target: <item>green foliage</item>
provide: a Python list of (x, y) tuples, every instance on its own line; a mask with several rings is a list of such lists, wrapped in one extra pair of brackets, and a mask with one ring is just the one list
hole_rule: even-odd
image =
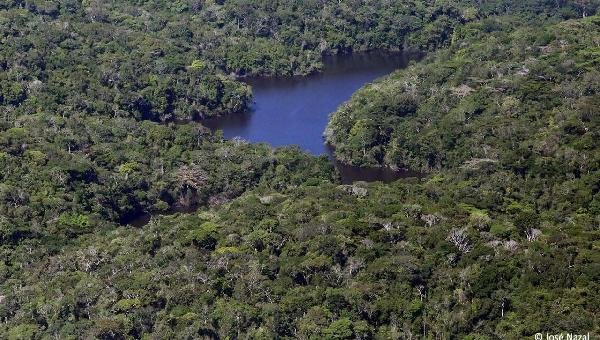
[[(578, 329), (598, 334), (600, 260), (597, 243), (600, 223), (600, 170), (598, 35), (597, 1), (452, 1), (191, 1), (1, 1), (0, 5), (0, 288), (0, 339), (77, 338), (122, 339), (130, 338), (333, 339), (456, 338), (477, 339), (530, 338), (537, 332), (559, 333)], [(433, 173), (421, 179), (341, 185), (328, 157), (311, 157), (294, 147), (280, 148), (229, 141), (191, 120), (246, 110), (252, 91), (235, 76), (308, 74), (320, 69), (323, 54), (414, 47), (436, 50), (420, 62), (362, 89), (332, 117), (326, 138), (336, 146), (336, 154), (344, 163), (404, 166)]]
[[(598, 80), (597, 68), (594, 64), (595, 37), (600, 33), (595, 17), (565, 22), (551, 26), (515, 28), (514, 17), (499, 17), (492, 20), (499, 25), (495, 30), (487, 29), (480, 21), (461, 26), (456, 32), (450, 47), (432, 54), (423, 62), (399, 71), (362, 89), (332, 116), (326, 134), (327, 139), (335, 148), (336, 157), (343, 162), (358, 165), (384, 165), (396, 167), (407, 167), (428, 172), (462, 166), (478, 170), (485, 164), (497, 164), (507, 170), (521, 173), (535, 169), (540, 174), (559, 168), (569, 173), (581, 171), (576, 169), (579, 161), (569, 149), (589, 150), (595, 122), (584, 117), (591, 97), (598, 98), (597, 88), (590, 88), (590, 92), (570, 92), (570, 87), (575, 83), (587, 84)], [(532, 163), (532, 157), (546, 157), (544, 166)], [(572, 140), (573, 143), (556, 144), (551, 140)], [(593, 152), (588, 152), (585, 157), (594, 158)], [(569, 111), (574, 113), (562, 115), (557, 113)], [(562, 156), (552, 157), (553, 152)]]
[(197, 246), (201, 248), (206, 249), (214, 250), (215, 246), (217, 242), (216, 236), (216, 232), (218, 228), (217, 224), (213, 222), (205, 222), (196, 229), (192, 230), (190, 233), (190, 240)]
[(328, 327), (323, 330), (324, 339), (332, 340), (347, 339), (352, 339), (353, 337), (352, 325), (352, 321), (347, 318), (343, 318), (335, 321), (331, 323)]
[(39, 330), (37, 325), (33, 324), (21, 324), (10, 330), (6, 337), (10, 340), (23, 340), (35, 338), (35, 337)]
[(131, 310), (137, 308), (141, 307), (141, 303), (139, 299), (121, 299), (113, 306), (113, 310), (117, 312), (126, 312)]
[(76, 235), (85, 233), (89, 231), (90, 223), (89, 216), (75, 213), (62, 213), (58, 218), (57, 225), (60, 230), (67, 233), (69, 235)]

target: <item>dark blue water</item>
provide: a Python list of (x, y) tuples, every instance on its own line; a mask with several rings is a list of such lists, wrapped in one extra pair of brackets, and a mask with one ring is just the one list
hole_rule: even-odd
[[(351, 97), (353, 93), (366, 84), (397, 69), (405, 67), (409, 61), (419, 56), (403, 53), (369, 53), (329, 57), (324, 60), (324, 72), (306, 77), (265, 78), (248, 79), (244, 80), (253, 87), (254, 101), (251, 112), (204, 120), (202, 124), (213, 130), (222, 130), (226, 139), (239, 137), (251, 142), (265, 142), (275, 146), (297, 145), (304, 150), (315, 155), (319, 155), (332, 152), (324, 144), (323, 134), (330, 114)], [(396, 171), (383, 167), (359, 167), (342, 164), (331, 157), (342, 183), (348, 184), (358, 181), (375, 181), (390, 182), (407, 177), (421, 177), (419, 173), (401, 170)], [(142, 214), (127, 223), (135, 227), (142, 227), (150, 221), (151, 214)], [(171, 212), (188, 212), (193, 210), (182, 210), (175, 207)]]
[(353, 93), (366, 84), (397, 69), (405, 67), (416, 56), (405, 53), (366, 53), (359, 54), (327, 57), (324, 61), (324, 72), (305, 77), (266, 78), (245, 79), (253, 88), (254, 102), (251, 112), (207, 120), (202, 123), (213, 130), (222, 129), (226, 139), (239, 137), (250, 142), (265, 142), (275, 146), (297, 145), (304, 150), (315, 155), (325, 154), (328, 150), (324, 144), (323, 134), (330, 114), (351, 97)]

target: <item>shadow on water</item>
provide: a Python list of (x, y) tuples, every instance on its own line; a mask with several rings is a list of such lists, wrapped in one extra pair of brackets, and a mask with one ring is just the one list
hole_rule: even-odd
[(196, 212), (199, 208), (199, 204), (195, 203), (188, 207), (178, 206), (178, 205), (171, 207), (168, 211), (153, 214), (147, 213), (142, 213), (131, 218), (125, 219), (122, 224), (131, 226), (135, 228), (141, 228), (147, 225), (151, 221), (153, 217), (158, 216), (167, 216), (176, 214), (180, 213), (184, 214), (188, 214)]
[(350, 165), (342, 163), (335, 159), (333, 151), (333, 148), (327, 145), (327, 153), (328, 157), (336, 169), (339, 173), (342, 184), (351, 184), (358, 181), (373, 182), (380, 181), (384, 183), (391, 183), (397, 180), (407, 178), (422, 178), (426, 176), (423, 173), (406, 169), (395, 170), (388, 167), (380, 167), (358, 166)]
[(328, 153), (322, 137), (330, 115), (355, 92), (367, 83), (407, 66), (411, 60), (419, 59), (420, 55), (415, 53), (399, 52), (372, 52), (346, 55), (331, 56), (325, 57), (323, 72), (307, 76), (246, 78), (242, 80), (252, 86), (254, 102), (249, 113), (231, 115), (203, 120), (201, 123), (212, 130), (222, 130), (225, 138), (230, 139), (236, 137), (252, 142), (265, 142), (275, 146), (297, 145), (302, 149), (314, 155), (320, 155)]
[[(246, 78), (242, 80), (252, 86), (254, 102), (249, 112), (202, 120), (202, 124), (214, 131), (222, 130), (225, 138), (230, 139), (238, 137), (251, 142), (266, 142), (275, 147), (291, 145), (297, 145), (302, 149), (314, 155), (328, 155), (340, 174), (342, 183), (350, 184), (356, 181), (381, 181), (387, 183), (403, 178), (424, 176), (417, 172), (401, 170), (396, 171), (385, 167), (360, 167), (343, 164), (334, 159), (331, 148), (324, 144), (323, 134), (330, 115), (333, 112), (363, 86), (378, 78), (389, 74), (398, 69), (405, 68), (411, 60), (418, 60), (423, 56), (417, 53), (397, 52), (372, 52), (346, 55), (330, 56), (324, 58), (324, 67), (323, 72), (307, 76)], [(150, 222), (152, 215), (142, 214), (124, 222), (135, 227), (142, 227)], [(196, 208), (182, 209), (175, 208), (159, 215), (169, 215), (177, 213), (193, 212)]]

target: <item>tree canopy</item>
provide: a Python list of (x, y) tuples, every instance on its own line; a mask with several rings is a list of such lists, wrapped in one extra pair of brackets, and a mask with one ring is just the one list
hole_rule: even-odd
[[(7, 0), (0, 5), (0, 338), (12, 339), (85, 338), (134, 339), (383, 339), (438, 338), (465, 339), (528, 338), (539, 332), (575, 332), (599, 334), (600, 278), (600, 20), (597, 1), (525, 1), (215, 0), (137, 1)], [(323, 55), (373, 50), (428, 50), (426, 58), (361, 89), (333, 115), (325, 134), (340, 162), (358, 165), (404, 167), (423, 172), (423, 177), (392, 182), (344, 184), (327, 156), (313, 157), (294, 147), (278, 148), (228, 139), (202, 126), (202, 118), (247, 111), (252, 89), (239, 80), (241, 76), (300, 75), (320, 71)]]

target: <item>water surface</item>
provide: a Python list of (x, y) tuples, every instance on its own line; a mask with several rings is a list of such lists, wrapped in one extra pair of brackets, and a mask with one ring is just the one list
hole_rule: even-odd
[(323, 73), (303, 77), (250, 78), (245, 80), (253, 88), (254, 102), (249, 113), (235, 114), (203, 121), (204, 125), (214, 130), (221, 129), (227, 139), (239, 137), (250, 142), (265, 142), (275, 146), (297, 145), (302, 149), (314, 155), (326, 154), (327, 150), (324, 144), (323, 134), (330, 114), (351, 97), (353, 93), (366, 84), (397, 69), (405, 67), (416, 55), (407, 53), (373, 53), (357, 54), (325, 57)]
[[(332, 156), (332, 150), (324, 144), (323, 133), (328, 121), (329, 115), (352, 96), (358, 89), (376, 79), (406, 66), (410, 60), (418, 58), (417, 54), (401, 53), (366, 53), (360, 54), (327, 57), (324, 61), (324, 69), (322, 73), (304, 77), (289, 77), (244, 79), (253, 87), (254, 101), (250, 112), (203, 120), (202, 124), (213, 130), (222, 130), (226, 139), (239, 137), (250, 142), (265, 142), (275, 146), (297, 145), (302, 149), (314, 155), (327, 154), (340, 174), (342, 183), (350, 184), (356, 181), (374, 181), (391, 182), (400, 178), (411, 177), (420, 177), (419, 173), (407, 171), (397, 171), (387, 168), (349, 166), (338, 162)], [(145, 212), (125, 222), (135, 227), (144, 227), (153, 217)], [(174, 206), (167, 214), (193, 211), (193, 208), (184, 209)]]

